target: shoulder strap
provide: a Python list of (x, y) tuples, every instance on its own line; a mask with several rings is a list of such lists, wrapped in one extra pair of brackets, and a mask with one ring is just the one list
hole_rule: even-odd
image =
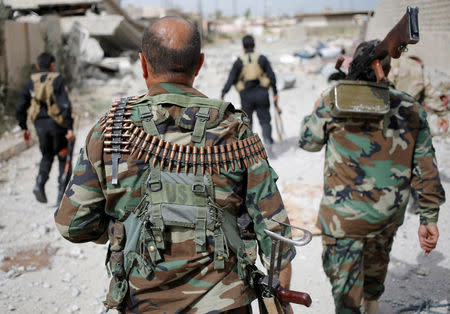
[(153, 136), (157, 136), (159, 135), (159, 131), (157, 129), (155, 121), (153, 119), (153, 114), (150, 109), (148, 104), (144, 106), (139, 106), (138, 109), (140, 118), (142, 121), (143, 127), (145, 132)]
[(163, 104), (173, 104), (184, 108), (196, 106), (194, 107), (205, 107), (214, 108), (218, 110), (225, 105), (227, 106), (232, 104), (231, 103), (215, 99), (207, 98), (206, 97), (190, 96), (178, 94), (162, 94), (154, 96), (147, 96), (144, 98), (154, 105)]

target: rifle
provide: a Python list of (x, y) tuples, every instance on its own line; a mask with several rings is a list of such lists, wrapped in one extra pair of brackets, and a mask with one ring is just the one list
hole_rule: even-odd
[[(260, 272), (256, 272), (254, 280), (255, 284), (255, 289), (257, 293), (260, 312), (262, 314), (284, 313), (281, 303), (289, 302), (303, 305), (307, 307), (311, 305), (312, 301), (310, 297), (307, 293), (290, 290), (285, 290), (280, 284), (279, 276), (281, 268), (281, 264), (283, 245), (284, 242), (298, 246), (303, 246), (309, 243), (312, 238), (312, 234), (307, 230), (276, 221), (272, 219), (274, 221), (280, 224), (282, 228), (281, 235), (270, 231), (266, 229), (264, 231), (272, 240), (272, 246), (270, 264), (268, 275), (265, 275)], [(285, 237), (287, 227), (295, 228), (302, 231), (304, 234), (302, 238), (298, 240), (293, 240)], [(277, 243), (279, 247), (277, 263), (275, 270), (275, 254)]]
[[(58, 154), (63, 158), (66, 157), (65, 161), (64, 170), (60, 178), (59, 179), (58, 202), (59, 203), (60, 202), (70, 179), (70, 176), (72, 172), (72, 158), (75, 141), (74, 139), (73, 141), (69, 141), (68, 144), (67, 148), (62, 149)], [(59, 206), (59, 204), (55, 205)]]
[[(416, 44), (420, 39), (419, 35), (418, 14), (419, 10), (418, 7), (413, 8), (408, 5), (406, 12), (396, 25), (391, 30), (382, 41), (376, 40), (369, 42), (369, 46), (363, 48), (353, 60), (350, 65), (349, 71), (346, 77), (347, 80), (356, 80), (370, 76), (371, 69), (373, 69), (377, 78), (377, 83), (384, 82), (387, 80), (383, 71), (380, 61), (388, 55), (395, 59), (399, 58), (402, 52), (407, 51), (407, 44)], [(340, 65), (336, 64), (336, 68), (340, 70)]]
[(274, 104), (276, 110), (275, 117), (275, 127), (280, 141), (283, 141), (284, 129), (284, 128), (281, 116), (281, 111), (278, 106), (278, 104), (276, 101)]

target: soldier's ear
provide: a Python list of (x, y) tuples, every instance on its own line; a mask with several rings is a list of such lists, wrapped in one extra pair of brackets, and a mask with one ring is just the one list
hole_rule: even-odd
[(142, 70), (143, 76), (146, 80), (148, 78), (149, 74), (147, 65), (147, 61), (142, 53), (139, 53)]
[(54, 71), (55, 69), (55, 62), (51, 62), (50, 65), (49, 69), (50, 71)]
[(204, 62), (205, 55), (203, 54), (205, 53), (201, 53), (200, 57), (199, 64), (195, 73), (195, 76), (197, 76)]

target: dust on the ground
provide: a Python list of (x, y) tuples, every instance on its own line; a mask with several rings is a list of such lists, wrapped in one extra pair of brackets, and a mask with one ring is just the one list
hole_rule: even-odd
[(13, 271), (22, 272), (31, 271), (35, 271), (45, 267), (51, 268), (51, 259), (55, 254), (58, 249), (54, 248), (48, 243), (43, 247), (39, 248), (31, 247), (16, 249), (16, 251), (10, 252), (6, 254), (1, 262), (0, 269), (5, 272)]

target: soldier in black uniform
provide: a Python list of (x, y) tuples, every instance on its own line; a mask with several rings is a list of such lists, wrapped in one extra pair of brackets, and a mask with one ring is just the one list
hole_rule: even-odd
[[(273, 143), (271, 132), (270, 102), (269, 97), (268, 88), (272, 87), (274, 96), (273, 99), (275, 105), (278, 101), (278, 97), (276, 85), (276, 78), (269, 61), (265, 56), (254, 53), (255, 42), (253, 36), (247, 35), (243, 39), (243, 43), (244, 55), (238, 58), (233, 65), (226, 83), (222, 91), (222, 100), (233, 84), (234, 84), (240, 95), (242, 110), (248, 115), (251, 124), (253, 112), (256, 111), (259, 120), (262, 128), (264, 142), (267, 150), (270, 152), (270, 147)], [(275, 108), (281, 112), (279, 106)]]
[(16, 117), (22, 130), (22, 136), (25, 142), (29, 145), (31, 137), (30, 132), (27, 127), (27, 111), (29, 108), (29, 116), (34, 123), (39, 141), (42, 157), (36, 182), (33, 192), (39, 202), (46, 203), (47, 199), (44, 187), (48, 179), (51, 168), (55, 155), (58, 156), (59, 164), (59, 180), (60, 187), (57, 202), (59, 204), (65, 187), (60, 186), (65, 184), (61, 179), (64, 169), (67, 154), (63, 153), (67, 151), (68, 141), (74, 141), (73, 122), (71, 111), (71, 104), (66, 89), (63, 77), (59, 73), (54, 72), (55, 66), (55, 58), (51, 53), (44, 52), (38, 56), (36, 66), (39, 72), (32, 74), (31, 78), (26, 81), (20, 94), (16, 110)]

